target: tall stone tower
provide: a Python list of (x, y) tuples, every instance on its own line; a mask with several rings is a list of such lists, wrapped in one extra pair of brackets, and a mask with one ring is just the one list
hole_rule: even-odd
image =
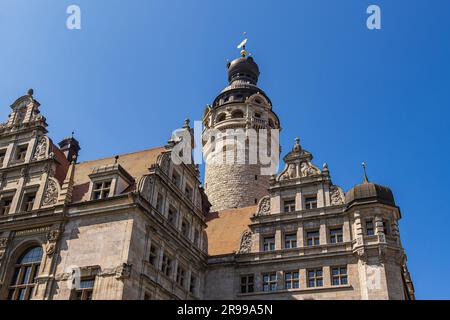
[[(240, 57), (227, 64), (228, 86), (220, 92), (211, 105), (207, 106), (203, 114), (202, 120), (204, 128), (203, 135), (203, 152), (206, 160), (205, 173), (205, 191), (212, 206), (212, 211), (256, 205), (259, 200), (268, 193), (270, 175), (260, 169), (267, 167), (259, 155), (259, 150), (263, 144), (259, 137), (257, 145), (255, 146), (252, 134), (263, 134), (265, 128), (270, 136), (271, 129), (280, 129), (280, 123), (278, 117), (272, 110), (272, 104), (266, 93), (257, 86), (258, 79), (260, 74), (259, 69), (253, 58), (247, 55), (244, 47)], [(237, 144), (236, 134), (239, 130), (245, 132), (245, 143)], [(229, 141), (236, 141), (236, 145), (230, 147)], [(279, 146), (277, 141), (276, 149), (279, 154)], [(243, 150), (246, 157), (241, 157)], [(254, 156), (258, 154), (256, 163)], [(256, 147), (258, 152), (254, 152)]]

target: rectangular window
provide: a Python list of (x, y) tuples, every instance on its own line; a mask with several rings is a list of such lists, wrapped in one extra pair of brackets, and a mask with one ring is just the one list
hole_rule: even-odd
[(161, 266), (161, 270), (165, 275), (169, 277), (171, 276), (172, 268), (172, 260), (167, 254), (163, 254), (162, 264)]
[(390, 233), (390, 221), (386, 219), (383, 219), (383, 231), (385, 235), (389, 235)]
[(18, 146), (16, 150), (15, 159), (17, 162), (21, 162), (25, 161), (26, 153), (27, 153), (28, 145), (21, 145), (23, 146)]
[(23, 197), (21, 209), (21, 212), (29, 212), (33, 210), (33, 208), (35, 200), (36, 192), (25, 192)]
[(190, 282), (190, 287), (189, 289), (190, 293), (195, 294), (196, 294), (197, 280), (197, 279), (196, 275), (192, 274), (191, 273)]
[(95, 200), (107, 198), (110, 196), (111, 180), (107, 180), (107, 181), (98, 182), (94, 183), (93, 188), (93, 192), (92, 199)]
[(8, 196), (4, 195), (6, 196), (1, 196), (0, 201), (0, 216), (9, 214), (12, 202), (13, 196), (11, 195)]
[(366, 220), (366, 233), (369, 237), (370, 236), (374, 235), (374, 227), (373, 220)]
[(347, 271), (347, 267), (345, 266), (341, 267), (332, 267), (331, 273), (332, 277), (332, 285), (347, 285), (348, 283)]
[(263, 251), (271, 251), (275, 250), (275, 237), (273, 236), (269, 236), (271, 237), (264, 237), (263, 242)]
[(307, 196), (309, 197), (305, 197), (305, 209), (313, 209), (317, 208), (317, 197), (315, 196)]
[(186, 184), (184, 192), (185, 195), (188, 199), (192, 200), (193, 196), (193, 188)]
[(343, 242), (343, 232), (342, 227), (338, 228), (333, 228), (329, 230), (330, 242), (331, 244), (339, 243)]
[(295, 210), (295, 200), (285, 200), (284, 203), (284, 211), (285, 213), (294, 212)]
[(171, 206), (170, 205), (168, 212), (168, 220), (172, 225), (176, 225), (177, 217), (177, 213), (176, 209)]
[(277, 290), (277, 278), (276, 273), (270, 273), (266, 274), (263, 274), (263, 291), (266, 292), (272, 292)]
[(0, 150), (0, 168), (3, 167), (3, 163), (5, 159), (6, 153), (6, 149), (2, 149), (4, 150)]
[(172, 173), (171, 181), (177, 186), (179, 186), (180, 182), (181, 181), (180, 176), (176, 171), (175, 168)]
[(184, 287), (185, 281), (185, 269), (180, 266), (178, 266), (177, 269), (176, 282), (182, 287)]
[(295, 289), (299, 288), (299, 272), (297, 271), (293, 271), (291, 272), (285, 272), (284, 277), (285, 275), (285, 289)]
[(185, 237), (189, 238), (190, 234), (190, 224), (184, 217), (182, 223), (181, 228), (181, 232)]
[(200, 235), (199, 230), (196, 229), (194, 233), (194, 244), (195, 246), (199, 246), (199, 241)]
[(308, 281), (308, 287), (322, 287), (323, 285), (323, 273), (322, 268), (318, 269), (312, 269), (307, 271)]
[(163, 199), (164, 199), (162, 194), (158, 193), (157, 198), (156, 206), (157, 212), (158, 210), (161, 214), (163, 210)]
[(307, 246), (316, 246), (320, 244), (320, 234), (318, 230), (314, 230), (316, 231), (311, 231), (307, 232), (307, 238), (306, 240)]
[(241, 276), (241, 293), (250, 293), (254, 292), (254, 275), (244, 275), (246, 276)]
[(156, 244), (152, 243), (150, 247), (149, 262), (149, 263), (155, 267), (157, 266), (158, 261), (158, 257), (159, 249)]
[(89, 279), (82, 279), (80, 282), (80, 287), (74, 291), (73, 298), (72, 300), (92, 300), (94, 284), (95, 281), (93, 277)]
[(297, 248), (297, 237), (296, 233), (292, 233), (290, 234), (286, 234), (285, 237), (285, 249)]

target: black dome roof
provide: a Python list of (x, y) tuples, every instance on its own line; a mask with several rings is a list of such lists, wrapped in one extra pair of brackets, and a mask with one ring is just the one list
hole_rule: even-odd
[(375, 201), (389, 205), (395, 206), (395, 202), (393, 194), (391, 190), (387, 187), (366, 181), (361, 184), (356, 185), (346, 193), (346, 203), (349, 205), (355, 203), (361, 203), (371, 201)]
[(235, 80), (246, 80), (253, 84), (257, 84), (258, 78), (260, 73), (258, 66), (254, 61), (252, 57), (241, 57), (227, 63), (228, 75), (228, 80), (230, 84)]

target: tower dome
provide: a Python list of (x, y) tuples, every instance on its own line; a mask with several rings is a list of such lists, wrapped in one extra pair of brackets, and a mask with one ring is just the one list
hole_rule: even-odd
[(241, 57), (227, 63), (228, 75), (228, 80), (230, 84), (235, 81), (240, 80), (247, 81), (252, 84), (256, 85), (260, 74), (258, 65), (257, 65), (252, 57)]

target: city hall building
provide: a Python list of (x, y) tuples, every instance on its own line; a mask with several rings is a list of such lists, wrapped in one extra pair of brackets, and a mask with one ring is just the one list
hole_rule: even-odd
[[(328, 165), (318, 166), (298, 138), (283, 158), (285, 167), (279, 174), (262, 175), (262, 165), (249, 162), (247, 157), (243, 163), (206, 163), (204, 184), (201, 180), (198, 167), (190, 162), (174, 163), (171, 153), (182, 140), (172, 136), (166, 144), (146, 150), (81, 162), (77, 161), (80, 144), (72, 135), (55, 144), (48, 135), (46, 118), (40, 113), (40, 105), (30, 90), (12, 104), (9, 116), (0, 126), (0, 299), (22, 300), (179, 299), (414, 299), (414, 289), (406, 264), (406, 256), (401, 243), (398, 223), (402, 216), (390, 188), (369, 181), (364, 171), (360, 182), (346, 192), (333, 181)], [(228, 84), (202, 113), (203, 130), (215, 129), (227, 136), (227, 129), (280, 129), (280, 121), (268, 95), (258, 85), (259, 69), (254, 60), (243, 51), (241, 56), (227, 64)], [(223, 150), (219, 144), (212, 148), (213, 138), (206, 138), (203, 146), (205, 153), (214, 154)], [(194, 135), (187, 120), (181, 130)]]

